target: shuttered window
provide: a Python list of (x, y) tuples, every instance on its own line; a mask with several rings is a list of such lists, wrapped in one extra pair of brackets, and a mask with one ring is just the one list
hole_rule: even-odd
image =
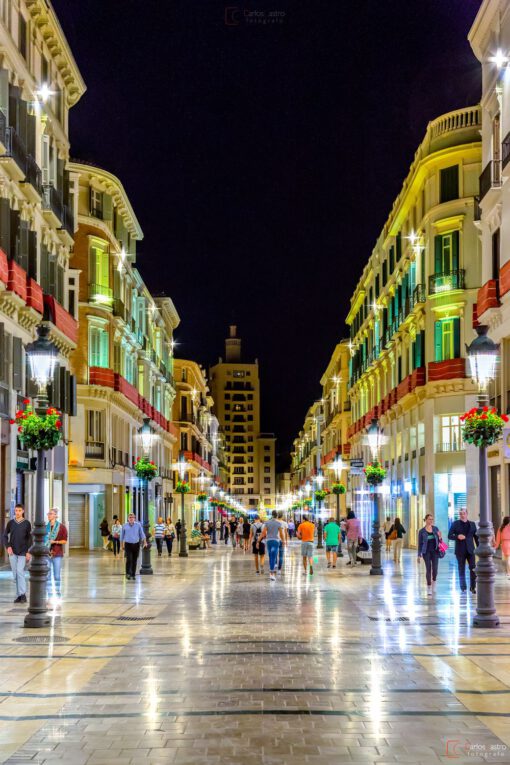
[(456, 318), (440, 320), (435, 322), (435, 361), (444, 361), (460, 357), (460, 318)]
[(444, 274), (459, 270), (459, 231), (455, 231), (435, 236), (435, 274)]
[(92, 442), (99, 442), (104, 443), (104, 412), (96, 410), (87, 410), (86, 415), (87, 432), (86, 435), (87, 441)]
[(440, 172), (440, 202), (442, 203), (459, 198), (459, 169), (458, 164), (450, 167), (442, 169)]
[(108, 332), (103, 328), (91, 325), (89, 328), (89, 366), (95, 367), (109, 368), (108, 337)]

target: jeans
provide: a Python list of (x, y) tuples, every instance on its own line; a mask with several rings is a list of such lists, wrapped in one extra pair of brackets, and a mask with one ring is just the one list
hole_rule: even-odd
[(267, 552), (269, 556), (269, 566), (270, 572), (274, 572), (276, 569), (276, 564), (278, 555), (279, 545), (279, 540), (270, 539), (266, 541), (266, 546)]
[(171, 556), (172, 552), (173, 544), (173, 538), (167, 536), (165, 539), (167, 550), (168, 555)]
[(58, 557), (49, 556), (49, 568), (47, 584), (48, 595), (51, 596), (53, 588), (52, 585), (52, 577), (54, 582), (56, 595), (61, 596), (61, 571), (63, 556), (56, 556)]
[(436, 551), (431, 552), (424, 552), (423, 557), (425, 563), (427, 584), (430, 588), (432, 581), (436, 581), (438, 570), (438, 565), (439, 557)]
[(125, 550), (126, 564), (125, 568), (126, 572), (126, 576), (135, 577), (136, 573), (136, 566), (139, 553), (140, 549), (140, 543), (133, 543), (125, 542)]
[(352, 565), (356, 565), (356, 559), (358, 543), (358, 539), (347, 539), (347, 547), (350, 561)]
[(236, 546), (236, 538), (237, 536), (235, 532), (231, 535), (232, 539), (232, 547), (235, 548)]
[(114, 556), (120, 554), (120, 538), (116, 538), (114, 537), (112, 538), (113, 552)]
[(466, 553), (456, 555), (458, 567), (459, 579), (460, 586), (462, 590), (466, 590), (465, 563), (467, 562), (469, 567), (470, 577), (470, 588), (474, 589), (476, 585), (476, 576), (475, 569), (476, 561), (474, 553)]
[(162, 556), (163, 542), (163, 538), (161, 537), (155, 537), (156, 546), (157, 548), (158, 556)]
[(229, 540), (229, 534), (226, 530), (224, 533), (224, 541), (225, 545), (227, 545)]
[(26, 589), (25, 571), (26, 559), (25, 555), (16, 555), (14, 554), (9, 556), (10, 563), (14, 581), (16, 585), (16, 590), (17, 596), (26, 595)]
[(280, 539), (279, 543), (278, 554), (278, 570), (281, 570), (283, 565), (284, 559), (285, 549), (282, 541)]

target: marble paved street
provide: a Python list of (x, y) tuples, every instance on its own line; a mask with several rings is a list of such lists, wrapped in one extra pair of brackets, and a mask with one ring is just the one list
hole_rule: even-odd
[(65, 563), (63, 601), (49, 630), (23, 630), (23, 607), (13, 605), (14, 589), (6, 571), (1, 573), (0, 678), (0, 762), (79, 765), (158, 763), (242, 765), (264, 765), (328, 763), (439, 763), (510, 762), (510, 582), (498, 572), (497, 603), (502, 622), (500, 630), (482, 631), (470, 628), (473, 598), (456, 593), (453, 560), (441, 560), (438, 593), (427, 598), (423, 569), (416, 564), (415, 554), (407, 551), (399, 568), (387, 560), (384, 578), (370, 577), (366, 567), (326, 570), (322, 556), (313, 577), (303, 576), (297, 543), (292, 544), (283, 577), (274, 583), (253, 574), (251, 556), (219, 544), (215, 550), (190, 553), (189, 559), (154, 559), (155, 575), (133, 583), (124, 581), (122, 562), (105, 553), (74, 554)]

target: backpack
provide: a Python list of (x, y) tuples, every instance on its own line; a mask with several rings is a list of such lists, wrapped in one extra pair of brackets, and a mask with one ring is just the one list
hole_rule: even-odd
[(259, 522), (252, 524), (253, 535), (253, 539), (254, 543), (258, 542), (260, 536), (262, 532), (262, 524)]

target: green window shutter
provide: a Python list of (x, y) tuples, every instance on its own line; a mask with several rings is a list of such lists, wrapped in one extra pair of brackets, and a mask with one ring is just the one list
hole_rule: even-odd
[(35, 115), (27, 114), (27, 153), (35, 158), (36, 148), (36, 119)]
[(57, 275), (56, 294), (56, 298), (58, 302), (62, 305), (64, 304), (64, 267), (61, 265), (57, 265)]
[(396, 237), (396, 260), (397, 264), (400, 260), (402, 255), (402, 249), (401, 232), (398, 232), (397, 236)]
[(0, 248), (4, 251), (8, 258), (10, 258), (10, 204), (8, 199), (0, 198)]
[(452, 270), (455, 271), (459, 269), (459, 230), (452, 232)]
[(112, 197), (106, 193), (102, 193), (102, 200), (103, 220), (108, 221), (113, 221), (113, 214)]
[(38, 272), (37, 265), (37, 233), (34, 231), (29, 231), (28, 236), (28, 275), (32, 278), (37, 281)]
[(0, 69), (0, 111), (5, 115), (7, 124), (10, 124), (9, 119), (9, 74), (7, 69), (4, 68)]
[(438, 274), (442, 273), (442, 235), (436, 235), (434, 239), (435, 247), (435, 260), (434, 273)]
[(442, 169), (440, 172), (440, 202), (443, 203), (454, 199), (458, 199), (459, 195), (459, 169), (458, 164), (450, 167)]
[(89, 255), (89, 284), (97, 284), (97, 251), (95, 247), (91, 247)]
[(47, 288), (48, 294), (56, 298), (57, 292), (57, 259), (55, 255), (50, 254), (48, 261), (48, 279)]
[(435, 321), (434, 328), (434, 345), (435, 349), (434, 354), (435, 361), (442, 361), (442, 330), (441, 321)]
[(416, 340), (412, 342), (411, 351), (411, 364), (412, 370), (413, 372), (416, 367), (416, 360), (417, 344), (417, 340)]
[(21, 338), (13, 336), (12, 351), (12, 376), (13, 374), (12, 386), (14, 390), (21, 392), (23, 385), (23, 375), (22, 373), (24, 360), (23, 355), (23, 346)]
[(425, 334), (425, 330), (420, 331), (420, 366), (425, 366), (426, 364), (426, 355)]
[(461, 355), (460, 350), (460, 319), (461, 318), (457, 317), (452, 320), (453, 322), (453, 342), (454, 358), (460, 358)]
[(29, 245), (29, 230), (27, 221), (20, 221), (19, 226), (19, 233), (18, 254), (17, 261), (22, 268), (28, 273)]
[(40, 275), (39, 282), (42, 288), (44, 293), (48, 293), (49, 273), (49, 254), (46, 246), (43, 244), (41, 245), (40, 264)]
[(394, 252), (394, 248), (395, 247), (391, 246), (389, 252), (389, 274), (391, 275), (393, 272), (395, 267)]
[(99, 365), (105, 368), (109, 368), (109, 338), (108, 333), (104, 330), (100, 330), (100, 363)]
[(99, 355), (98, 350), (98, 344), (99, 340), (98, 333), (98, 329), (95, 327), (89, 327), (89, 366), (94, 367), (98, 366), (98, 359)]

